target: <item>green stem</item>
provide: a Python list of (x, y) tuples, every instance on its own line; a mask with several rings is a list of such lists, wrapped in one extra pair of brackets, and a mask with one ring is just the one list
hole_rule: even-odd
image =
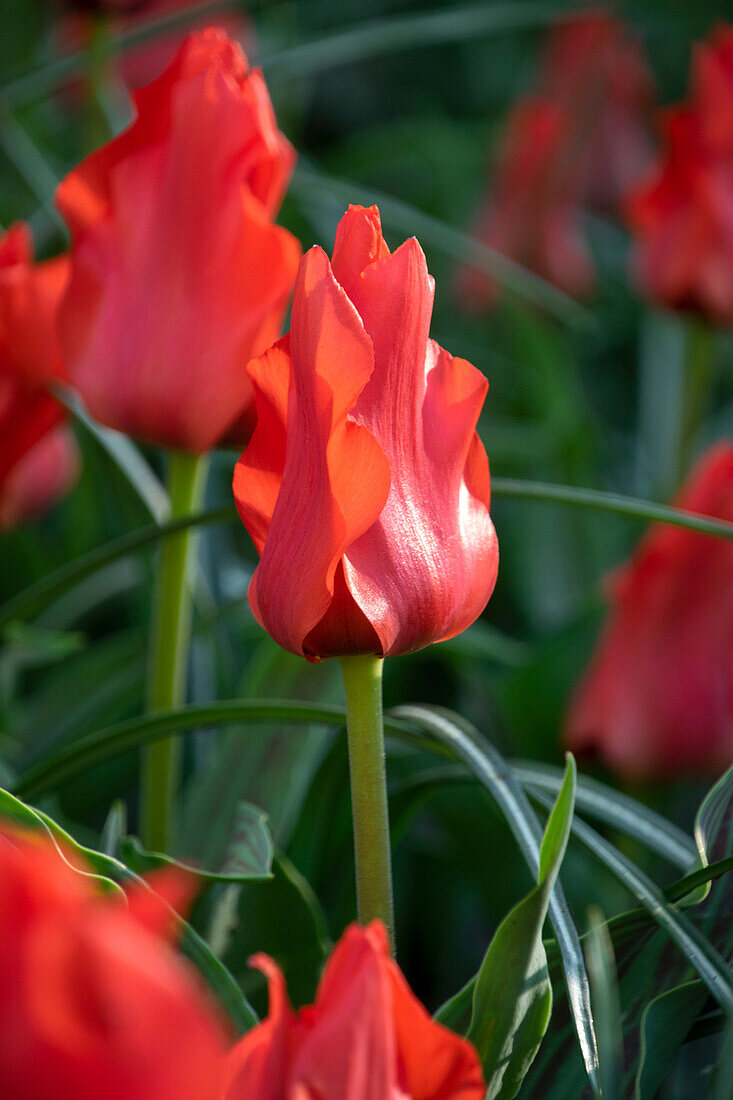
[(683, 404), (680, 429), (680, 466), (683, 477), (689, 467), (695, 438), (707, 411), (708, 398), (713, 375), (716, 340), (716, 331), (703, 320), (696, 320), (691, 323), (688, 337)]
[[(185, 703), (188, 653), (190, 639), (192, 606), (189, 573), (195, 550), (197, 533), (195, 528), (188, 528), (165, 539), (160, 545), (150, 634), (147, 697), (147, 713), (155, 713)], [(165, 852), (169, 846), (174, 804), (179, 783), (181, 742), (177, 737), (170, 737), (145, 747), (142, 758), (141, 789), (141, 836), (147, 848)], [(167, 484), (173, 519), (198, 511), (202, 499), (209, 457), (181, 451), (169, 451)]]
[(374, 656), (355, 656), (340, 658), (345, 691), (355, 853), (358, 920), (363, 926), (376, 918), (384, 922), (394, 946), (394, 927), (390, 844), (386, 782), (382, 701), (382, 659)]

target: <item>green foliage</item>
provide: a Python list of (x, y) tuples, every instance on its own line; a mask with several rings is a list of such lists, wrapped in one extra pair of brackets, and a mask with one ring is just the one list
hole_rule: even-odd
[(575, 763), (570, 757), (564, 783), (547, 824), (541, 847), (538, 885), (510, 911), (497, 929), (474, 984), (472, 1015), (467, 1035), (478, 1051), (485, 1071), (488, 1099), (511, 1100), (516, 1094), (536, 1054), (549, 1022), (552, 1002), (552, 993), (542, 941), (542, 931), (553, 886), (563, 858), (569, 835), (575, 797)]

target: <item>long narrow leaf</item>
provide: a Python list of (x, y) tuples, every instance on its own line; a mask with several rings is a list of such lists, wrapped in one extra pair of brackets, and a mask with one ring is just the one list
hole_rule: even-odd
[[(514, 835), (534, 877), (538, 877), (540, 868), (540, 846), (542, 831), (536, 816), (504, 758), (467, 723), (458, 717), (439, 709), (416, 706), (404, 706), (392, 709), (390, 715), (427, 730), (433, 738), (443, 744), (472, 771), (497, 803)], [(562, 955), (568, 994), (587, 1074), (594, 1091), (598, 1092), (598, 1059), (590, 1000), (589, 983), (578, 933), (570, 915), (560, 885), (556, 882), (550, 901), (550, 916)]]
[[(583, 845), (614, 874), (667, 933), (698, 973), (712, 995), (724, 1011), (733, 1013), (733, 983), (728, 965), (713, 946), (685, 916), (668, 903), (662, 890), (643, 873), (635, 864), (586, 824), (578, 822), (574, 833)], [(543, 793), (535, 792), (535, 798), (544, 805), (551, 806), (553, 801)]]

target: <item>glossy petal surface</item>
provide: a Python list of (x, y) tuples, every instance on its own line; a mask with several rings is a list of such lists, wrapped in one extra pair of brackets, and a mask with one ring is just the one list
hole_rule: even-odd
[(236, 503), (262, 557), (249, 591), (256, 616), (281, 645), (314, 659), (352, 653), (394, 654), (408, 652), (459, 633), (479, 615), (494, 588), (498, 563), (497, 541), (489, 515), (490, 486), (487, 460), (475, 429), (488, 383), (467, 361), (455, 359), (428, 338), (434, 289), (419, 243), (411, 239), (391, 256), (382, 236), (377, 208), (351, 207), (338, 227), (332, 268), (321, 249), (312, 249), (302, 262), (293, 305), (291, 334), (247, 368), (256, 392), (259, 425), (234, 474)]

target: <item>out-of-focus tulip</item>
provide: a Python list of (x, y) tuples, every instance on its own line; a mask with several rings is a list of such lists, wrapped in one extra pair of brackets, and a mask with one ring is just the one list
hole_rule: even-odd
[[(138, 30), (147, 24), (196, 6), (197, 0), (72, 0), (60, 14), (56, 22), (55, 35), (60, 53), (70, 53), (90, 46), (95, 32), (95, 21), (102, 16), (107, 18), (106, 32), (116, 36)], [(181, 43), (184, 33), (179, 29), (163, 34), (157, 34), (108, 59), (129, 89), (137, 89), (149, 83), (159, 76)], [(252, 47), (253, 31), (240, 8), (233, 1), (230, 12), (224, 8), (217, 12), (217, 24), (233, 38), (244, 42), (248, 50)], [(210, 24), (210, 16), (195, 15), (187, 24), (185, 34), (203, 30)]]
[(68, 277), (68, 262), (66, 256), (34, 265), (29, 232), (26, 226), (18, 224), (0, 237), (0, 529), (5, 530), (40, 515), (72, 486), (78, 474), (79, 464), (78, 450), (72, 433), (62, 422), (64, 415), (62, 407), (46, 390), (45, 385), (65, 378), (56, 331), (58, 305)]
[[(658, 778), (695, 772), (717, 772), (733, 762), (733, 545), (728, 541), (669, 526), (655, 526), (649, 531), (629, 563), (613, 577), (609, 589), (611, 611), (594, 656), (570, 706), (566, 728), (566, 744), (575, 751), (594, 750), (615, 770), (634, 778)], [(676, 505), (689, 511), (733, 521), (733, 444), (717, 444), (703, 457), (680, 492)]]
[(338, 226), (332, 267), (325, 253), (315, 246), (303, 258), (295, 288), (290, 334), (247, 367), (256, 392), (258, 423), (250, 445), (235, 469), (234, 492), (239, 512), (262, 558), (250, 586), (250, 602), (257, 618), (283, 647), (312, 659), (350, 654), (388, 655), (409, 652), (461, 632), (480, 614), (494, 587), (498, 563), (497, 542), (489, 514), (490, 482), (486, 455), (475, 429), (487, 388), (486, 379), (468, 362), (451, 356), (428, 337), (435, 288), (418, 242), (411, 238), (390, 255), (382, 235), (377, 208), (351, 207)]
[(97, 895), (88, 877), (78, 873), (49, 841), (7, 829), (0, 833), (0, 980), (4, 994), (0, 1000), (0, 1078), (3, 1094), (16, 1100), (38, 1100), (42, 1097), (71, 1100), (219, 1100), (221, 1093), (220, 1069), (224, 1047), (220, 1024), (192, 970), (151, 926), (160, 926), (160, 913), (154, 920), (149, 901), (126, 903)]
[(709, 41), (696, 45), (693, 55), (691, 90), (691, 97), (699, 112), (702, 144), (709, 154), (731, 158), (733, 154), (733, 26), (720, 25), (712, 32)]
[(682, 108), (667, 112), (665, 120), (665, 152), (662, 161), (652, 177), (630, 194), (627, 203), (628, 220), (636, 239), (634, 266), (637, 279), (647, 296), (653, 300), (673, 308), (698, 312), (717, 322), (730, 323), (733, 317), (733, 158), (716, 158), (705, 151), (702, 138), (701, 116), (697, 108)]
[(270, 992), (269, 1018), (241, 1039), (229, 1056), (229, 1081), (224, 1100), (280, 1100), (284, 1097), (311, 1096), (324, 1100), (482, 1100), (486, 1088), (477, 1054), (468, 1042), (433, 1021), (412, 993), (396, 963), (390, 957), (385, 928), (376, 921), (365, 929), (351, 925), (335, 948), (325, 970), (314, 1005), (295, 1013), (289, 1006), (283, 976), (273, 960), (258, 954), (251, 962), (267, 975)]
[[(490, 194), (477, 218), (473, 233), (479, 240), (576, 298), (586, 297), (594, 287), (594, 271), (581, 222), (582, 209), (617, 210), (623, 195), (643, 175), (652, 157), (650, 117), (654, 85), (639, 43), (624, 24), (600, 11), (580, 14), (559, 22), (547, 35), (537, 93), (519, 100), (511, 110), (498, 154)], [(462, 268), (459, 274), (460, 301), (475, 310), (490, 307), (496, 300), (495, 282), (474, 269)]]
[(719, 27), (709, 42), (698, 47), (694, 59), (689, 102), (662, 114), (664, 146), (661, 158), (649, 177), (630, 193), (626, 203), (627, 217), (637, 243), (633, 262), (637, 279), (648, 298), (672, 308), (697, 312), (718, 323), (733, 323), (733, 107), (733, 30)]
[(297, 240), (273, 222), (294, 164), (294, 151), (278, 130), (261, 71), (248, 69), (242, 50), (219, 30), (211, 29), (188, 38), (161, 78), (135, 94), (138, 117), (129, 129), (85, 160), (60, 185), (56, 199), (73, 237), (71, 280), (61, 308), (61, 338), (69, 376), (93, 416), (105, 424), (160, 445), (200, 452), (211, 449), (252, 404), (252, 390), (243, 368), (249, 358), (269, 345), (278, 333), (301, 253)]
[[(577, 157), (570, 156), (574, 121), (565, 107), (537, 97), (520, 100), (510, 115), (495, 172), (492, 197), (479, 217), (474, 235), (485, 244), (527, 268), (570, 295), (583, 298), (591, 291), (594, 280), (593, 266), (585, 244), (579, 205), (580, 166)], [(472, 308), (482, 308), (493, 304), (496, 291), (494, 281), (474, 268), (463, 268), (460, 273), (461, 299)]]
[(579, 200), (584, 207), (616, 211), (622, 197), (646, 170), (652, 158), (652, 111), (654, 96), (654, 83), (640, 43), (625, 24), (602, 11), (578, 14), (560, 22), (550, 31), (545, 48), (540, 82), (541, 94), (549, 101), (565, 107), (572, 119), (572, 136), (566, 154), (568, 160), (577, 157), (580, 163)]

